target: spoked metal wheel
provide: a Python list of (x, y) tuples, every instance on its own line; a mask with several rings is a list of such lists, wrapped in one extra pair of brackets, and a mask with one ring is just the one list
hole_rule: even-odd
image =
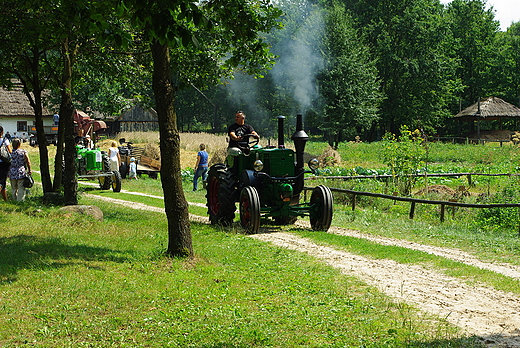
[(249, 233), (256, 233), (259, 231), (260, 223), (260, 201), (259, 196), (257, 191), (254, 187), (250, 186), (246, 186), (241, 190), (239, 203), (240, 205), (240, 221), (243, 228)]
[(311, 226), (313, 230), (327, 231), (331, 224), (333, 212), (333, 197), (331, 192), (329, 188), (323, 185), (319, 185), (313, 189), (310, 201), (311, 207), (310, 216), (310, 220)]

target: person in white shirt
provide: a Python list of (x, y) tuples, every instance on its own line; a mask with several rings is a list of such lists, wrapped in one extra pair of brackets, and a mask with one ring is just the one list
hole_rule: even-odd
[(119, 166), (121, 162), (121, 159), (118, 147), (116, 141), (112, 141), (111, 143), (111, 147), (109, 149), (110, 171), (117, 171), (119, 170)]

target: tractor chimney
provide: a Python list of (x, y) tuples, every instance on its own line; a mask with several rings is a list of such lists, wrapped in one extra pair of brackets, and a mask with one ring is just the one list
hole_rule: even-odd
[(298, 113), (297, 117), (296, 130), (292, 137), (293, 142), (294, 141), (296, 152), (296, 175), (304, 171), (304, 151), (306, 143), (309, 139), (308, 136), (303, 129), (303, 124), (302, 115)]
[(283, 149), (285, 148), (284, 141), (284, 122), (285, 116), (278, 116), (278, 148)]

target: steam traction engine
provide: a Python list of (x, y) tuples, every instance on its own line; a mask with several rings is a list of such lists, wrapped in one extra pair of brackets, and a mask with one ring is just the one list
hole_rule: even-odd
[(271, 217), (279, 224), (290, 224), (295, 222), (298, 217), (309, 216), (312, 229), (327, 231), (331, 224), (333, 212), (333, 197), (328, 187), (320, 185), (313, 189), (309, 202), (300, 203), (300, 196), (304, 186), (304, 174), (314, 172), (318, 167), (319, 163), (317, 159), (310, 159), (309, 164), (310, 172), (304, 169), (303, 158), (305, 145), (309, 138), (303, 129), (302, 115), (297, 115), (297, 126), (292, 138), (294, 142), (296, 151), (286, 148), (284, 144), (283, 127), (285, 116), (278, 116), (278, 145), (264, 148), (258, 145), (258, 140), (248, 141), (250, 137), (245, 136), (246, 141), (240, 143), (237, 151), (226, 158), (226, 164), (220, 163), (214, 165), (209, 169), (207, 191), (207, 204), (209, 217), (211, 224), (230, 225), (235, 217), (236, 203), (239, 202), (240, 221), (242, 226), (250, 233), (258, 233), (261, 217)]

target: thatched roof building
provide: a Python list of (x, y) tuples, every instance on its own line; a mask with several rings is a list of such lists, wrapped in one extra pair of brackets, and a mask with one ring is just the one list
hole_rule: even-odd
[(463, 121), (485, 121), (498, 120), (502, 118), (520, 117), (520, 108), (503, 100), (503, 99), (496, 97), (489, 97), (484, 99), (483, 99), (459, 112), (454, 118)]
[(499, 129), (503, 130), (503, 118), (509, 119), (514, 118), (518, 121), (520, 121), (520, 108), (503, 100), (503, 99), (496, 97), (489, 97), (478, 101), (478, 102), (464, 109), (451, 119), (459, 121), (459, 133), (461, 133), (461, 123), (464, 122), (469, 123), (470, 127), (470, 134), (474, 134), (468, 137), (479, 139), (481, 138), (481, 121), (490, 121), (499, 120)]
[[(13, 134), (17, 132), (24, 137), (27, 137), (29, 129), (33, 124), (34, 120), (34, 111), (29, 102), (28, 98), (23, 92), (23, 87), (21, 83), (13, 79), (13, 85), (10, 89), (0, 88), (0, 124), (4, 129), (6, 133), (9, 132)], [(51, 123), (53, 113), (44, 107), (43, 112), (44, 121), (47, 118)]]

